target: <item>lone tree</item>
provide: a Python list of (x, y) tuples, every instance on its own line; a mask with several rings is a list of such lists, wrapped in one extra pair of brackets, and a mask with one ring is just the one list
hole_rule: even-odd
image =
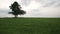
[(26, 12), (23, 10), (21, 10), (21, 6), (18, 4), (19, 3), (15, 1), (12, 5), (11, 3), (11, 6), (9, 6), (11, 10), (12, 8), (12, 12), (9, 12), (9, 14), (13, 14), (15, 17), (16, 19), (18, 15), (24, 15)]

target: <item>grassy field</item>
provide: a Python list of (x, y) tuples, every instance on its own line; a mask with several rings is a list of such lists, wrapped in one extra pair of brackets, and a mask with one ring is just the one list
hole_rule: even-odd
[(0, 34), (60, 34), (60, 18), (0, 18)]

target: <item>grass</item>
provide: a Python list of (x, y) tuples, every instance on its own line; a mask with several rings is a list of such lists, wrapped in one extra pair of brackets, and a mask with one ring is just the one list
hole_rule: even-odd
[(60, 18), (0, 18), (0, 34), (60, 34)]

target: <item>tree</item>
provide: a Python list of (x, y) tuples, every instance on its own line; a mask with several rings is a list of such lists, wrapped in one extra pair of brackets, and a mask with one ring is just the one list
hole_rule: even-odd
[(16, 19), (18, 15), (24, 15), (26, 12), (23, 10), (21, 10), (21, 6), (18, 4), (19, 3), (15, 1), (12, 5), (11, 3), (11, 6), (9, 6), (11, 10), (12, 8), (12, 12), (9, 12), (9, 14), (13, 14), (15, 17)]

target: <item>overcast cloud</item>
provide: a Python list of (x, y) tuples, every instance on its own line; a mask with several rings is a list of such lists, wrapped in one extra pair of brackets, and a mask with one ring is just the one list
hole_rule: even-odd
[(12, 10), (9, 9), (9, 7), (14, 1), (16, 1), (23, 7), (21, 8), (27, 12), (25, 15), (22, 16), (27, 17), (60, 17), (60, 0), (0, 0), (0, 17), (6, 17), (10, 16), (9, 17), (14, 15), (9, 15), (8, 12)]

